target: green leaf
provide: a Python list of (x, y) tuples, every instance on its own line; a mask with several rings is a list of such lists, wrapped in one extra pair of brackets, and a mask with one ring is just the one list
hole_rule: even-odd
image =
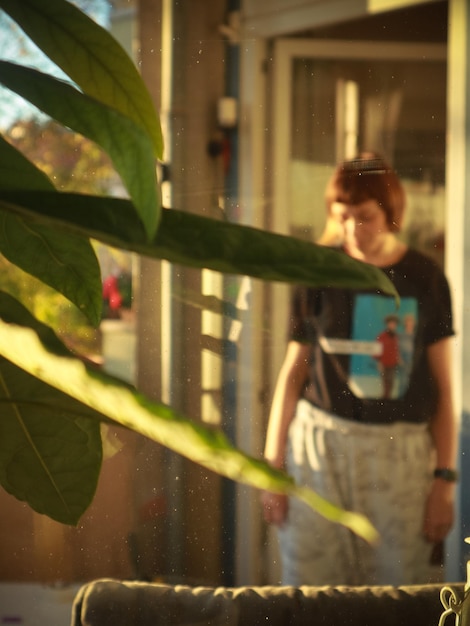
[(154, 235), (157, 228), (160, 211), (160, 199), (156, 176), (156, 171), (151, 142), (147, 134), (131, 120), (115, 110), (81, 93), (69, 84), (32, 69), (4, 61), (0, 61), (0, 83), (19, 94), (56, 120), (99, 144), (109, 155), (126, 186), (137, 210), (150, 236)]
[(393, 296), (398, 301), (398, 295), (393, 285), (379, 268), (357, 261), (338, 251), (289, 237), (268, 232), (245, 226), (215, 220), (175, 210), (163, 209), (159, 229), (153, 241), (148, 243), (141, 226), (135, 219), (132, 204), (127, 200), (87, 196), (86, 199), (78, 194), (53, 194), (46, 192), (12, 192), (0, 190), (0, 207), (29, 219), (42, 220), (60, 230), (90, 236), (112, 246), (128, 249), (140, 254), (194, 267), (210, 269), (231, 274), (243, 274), (262, 279), (325, 287), (371, 288)]
[(313, 509), (319, 511), (324, 517), (332, 522), (340, 524), (348, 528), (367, 541), (373, 544), (379, 542), (379, 536), (377, 532), (371, 525), (368, 519), (355, 513), (340, 509), (308, 488), (303, 486), (296, 486), (292, 491), (290, 495), (299, 498)]
[(100, 266), (94, 250), (89, 240), (69, 232), (66, 237), (56, 229), (39, 223), (33, 223), (3, 211), (0, 214), (0, 252), (11, 262), (61, 293), (84, 313), (93, 325), (97, 326), (101, 320), (102, 310), (102, 283)]
[[(25, 221), (21, 218), (3, 211), (0, 215), (0, 251), (9, 261), (61, 293), (80, 309), (96, 327), (101, 320), (102, 298), (101, 270), (94, 250), (89, 241), (80, 235), (68, 233), (66, 238), (54, 228), (44, 224)], [(55, 192), (55, 188), (47, 176), (0, 136), (0, 189), (43, 189)]]
[(71, 351), (67, 348), (50, 327), (36, 319), (34, 315), (15, 298), (7, 293), (0, 291), (0, 318), (6, 323), (13, 324), (17, 324), (31, 328), (35, 333), (43, 345), (51, 352), (60, 356), (72, 356)]
[(101, 441), (99, 421), (74, 415), (72, 399), (5, 360), (0, 359), (0, 401), (2, 405), (0, 420), (0, 482), (4, 489), (19, 499), (27, 502), (35, 511), (45, 514), (61, 523), (76, 524), (93, 500), (101, 467)]
[(342, 252), (290, 237), (245, 226), (206, 218), (180, 211), (166, 210), (162, 216), (161, 226), (153, 242), (155, 254), (172, 262), (197, 267), (204, 267), (230, 274), (242, 274), (270, 281), (280, 281), (313, 286), (359, 288), (374, 288), (396, 297), (396, 289), (380, 269), (350, 258)]
[[(321, 514), (346, 526), (369, 541), (376, 540), (376, 532), (363, 516), (342, 511), (312, 495), (308, 496), (305, 491), (294, 484), (291, 478), (260, 460), (252, 458), (233, 447), (222, 432), (193, 422), (163, 404), (152, 402), (128, 386), (89, 368), (80, 360), (73, 358), (58, 350), (54, 338), (51, 352), (46, 348), (51, 337), (40, 324), (39, 335), (31, 328), (11, 324), (12, 315), (5, 320), (0, 321), (0, 352), (13, 364), (50, 385), (126, 428), (130, 428), (221, 475), (262, 489), (268, 489), (282, 493), (298, 493), (312, 505)], [(60, 446), (51, 452), (50, 465), (55, 455), (63, 456)]]
[[(93, 325), (97, 325), (101, 319), (102, 303), (102, 288), (100, 267), (93, 248), (88, 240), (81, 236), (70, 232), (65, 239), (55, 228), (51, 228), (46, 224), (37, 224), (25, 222), (22, 218), (3, 211), (0, 217), (0, 252), (11, 262), (63, 294), (87, 316)], [(0, 161), (3, 165), (0, 169), (0, 188), (7, 189), (12, 188), (56, 190), (50, 180), (17, 150), (0, 136)]]
[(0, 161), (3, 165), (0, 169), (0, 189), (45, 190), (54, 191), (55, 187), (48, 177), (22, 154), (0, 135)]
[(163, 144), (160, 122), (150, 95), (136, 67), (126, 52), (109, 33), (72, 4), (61, 0), (0, 0), (0, 7), (14, 19), (29, 37), (86, 93), (130, 118), (145, 130), (152, 140), (155, 158), (162, 158)]

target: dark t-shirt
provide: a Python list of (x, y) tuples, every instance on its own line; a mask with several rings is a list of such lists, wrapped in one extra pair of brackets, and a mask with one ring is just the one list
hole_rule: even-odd
[[(289, 334), (291, 340), (312, 344), (308, 380), (303, 391), (303, 397), (322, 409), (344, 418), (369, 423), (390, 423), (395, 421), (427, 422), (434, 413), (436, 404), (436, 389), (428, 366), (427, 347), (443, 338), (453, 335), (451, 300), (447, 280), (435, 262), (416, 251), (408, 250), (397, 264), (382, 269), (394, 284), (400, 296), (400, 305), (398, 310), (394, 299), (374, 291), (343, 290), (334, 288), (320, 289), (298, 288), (293, 295)], [(385, 331), (394, 335), (394, 341), (398, 343), (398, 362), (395, 367), (384, 367), (384, 342), (380, 340)]]

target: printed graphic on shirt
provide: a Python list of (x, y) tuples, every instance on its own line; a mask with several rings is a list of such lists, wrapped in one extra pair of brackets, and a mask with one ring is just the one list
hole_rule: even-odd
[(320, 340), (323, 351), (330, 354), (351, 354), (348, 382), (350, 388), (356, 397), (367, 398), (398, 399), (404, 395), (408, 387), (413, 362), (415, 329), (418, 309), (416, 298), (403, 298), (400, 303), (400, 307), (397, 311), (394, 300), (388, 297), (373, 295), (357, 295), (353, 308), (351, 340), (324, 338)]

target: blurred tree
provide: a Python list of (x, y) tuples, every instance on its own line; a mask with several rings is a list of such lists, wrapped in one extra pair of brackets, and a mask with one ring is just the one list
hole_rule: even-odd
[(34, 119), (16, 121), (9, 129), (6, 137), (10, 143), (24, 154), (53, 181), (58, 190), (103, 195), (123, 195), (123, 187), (119, 177), (114, 168), (109, 157), (92, 141), (61, 126), (52, 120), (42, 121)]

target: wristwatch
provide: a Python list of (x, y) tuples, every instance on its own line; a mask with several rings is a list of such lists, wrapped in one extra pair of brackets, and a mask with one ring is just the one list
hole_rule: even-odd
[(448, 468), (436, 468), (434, 471), (434, 477), (439, 478), (448, 482), (457, 482), (458, 478), (458, 473), (456, 470)]

